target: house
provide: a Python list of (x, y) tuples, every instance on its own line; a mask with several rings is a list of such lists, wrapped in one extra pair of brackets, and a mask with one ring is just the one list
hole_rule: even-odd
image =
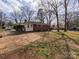
[(79, 31), (79, 27), (75, 26), (72, 27), (68, 30), (75, 31)]
[(38, 22), (27, 22), (20, 24), (16, 24), (14, 27), (15, 30), (16, 28), (16, 31), (22, 31), (20, 32), (25, 31), (23, 32), (27, 31), (25, 32), (32, 31), (46, 31), (50, 29), (50, 26), (44, 23)]

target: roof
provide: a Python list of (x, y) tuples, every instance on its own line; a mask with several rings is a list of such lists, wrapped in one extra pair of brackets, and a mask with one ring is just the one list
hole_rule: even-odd
[(44, 25), (46, 23), (38, 22), (26, 22), (22, 24), (39, 24)]
[(39, 24), (43, 25), (47, 25), (47, 24), (39, 22), (27, 22), (23, 23), (19, 23), (14, 25), (20, 25), (31, 24), (38, 24), (39, 26)]

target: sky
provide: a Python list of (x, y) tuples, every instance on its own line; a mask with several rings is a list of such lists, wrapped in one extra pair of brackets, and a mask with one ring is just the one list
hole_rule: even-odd
[[(39, 5), (37, 4), (41, 1), (39, 0), (0, 0), (0, 11), (6, 13), (7, 14), (15, 12), (20, 13), (21, 11), (21, 9), (20, 8), (26, 5), (28, 5), (28, 6), (33, 8), (33, 10), (37, 11), (39, 9)], [(79, 6), (78, 8), (79, 4), (76, 2), (76, 4), (75, 5), (72, 3), (75, 3), (74, 1), (76, 0), (70, 0), (68, 7), (68, 12), (72, 12), (75, 11), (75, 12), (79, 10)], [(64, 7), (60, 7), (59, 15), (60, 13), (62, 15), (64, 12)], [(54, 20), (53, 23), (56, 23), (56, 20)], [(60, 1), (64, 1), (62, 0), (57, 0)], [(45, 0), (45, 1), (46, 1), (47, 0)]]
[[(39, 0), (4, 0), (0, 0), (0, 11), (7, 12), (14, 12), (12, 11), (20, 12), (20, 10), (21, 12), (20, 7), (24, 6), (24, 5), (25, 2), (27, 6), (27, 3), (30, 4), (33, 9), (36, 10), (38, 9), (38, 4)], [(73, 6), (74, 7), (74, 5), (73, 4), (75, 0), (70, 0), (70, 4), (68, 8), (70, 11), (71, 6)], [(74, 8), (76, 12), (76, 9), (77, 11), (78, 6), (77, 2), (75, 6), (77, 8)], [(60, 1), (64, 1), (62, 0), (57, 0)], [(61, 14), (63, 11), (62, 9)], [(22, 2), (24, 1), (24, 3)], [(71, 8), (71, 10), (72, 10), (72, 9)]]
[[(27, 4), (28, 3), (33, 6), (32, 7), (33, 9), (37, 9), (35, 8), (39, 5), (37, 5), (38, 0), (34, 1), (36, 0), (0, 0), (0, 11), (7, 12), (11, 12), (16, 11), (17, 12), (21, 11), (20, 8), (20, 7), (24, 6), (23, 2), (21, 1), (23, 1)], [(29, 5), (29, 7), (30, 7), (30, 6)]]

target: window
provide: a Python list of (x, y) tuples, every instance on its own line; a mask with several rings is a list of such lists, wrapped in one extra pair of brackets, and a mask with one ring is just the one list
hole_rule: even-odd
[(32, 25), (31, 26), (32, 28)]
[(29, 28), (29, 25), (27, 25), (27, 28)]

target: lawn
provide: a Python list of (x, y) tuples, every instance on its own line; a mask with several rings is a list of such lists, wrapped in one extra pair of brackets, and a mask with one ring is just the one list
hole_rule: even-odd
[[(27, 50), (29, 54), (29, 51), (32, 55), (33, 53), (33, 56), (31, 56), (29, 56), (33, 58), (34, 55), (35, 56), (36, 58), (34, 59), (37, 59), (38, 56), (39, 59), (69, 59), (67, 58), (72, 59), (72, 58), (75, 59), (79, 59), (79, 45), (75, 43), (79, 43), (79, 38), (78, 40), (79, 36), (79, 32), (45, 32), (43, 36), (44, 37), (39, 40), (29, 45), (28, 45), (27, 49), (28, 48)], [(69, 42), (66, 42), (67, 41)]]
[[(79, 44), (79, 38), (78, 40), (79, 36), (79, 32), (54, 32), (51, 31), (47, 32), (42, 32), (34, 33), (37, 35), (38, 33), (38, 36), (42, 37), (40, 39), (30, 43), (31, 44), (25, 45), (13, 51), (14, 52), (16, 52), (11, 55), (11, 56), (9, 54), (9, 57), (12, 57), (11, 58), (15, 56), (12, 56), (12, 55), (16, 55), (14, 54), (19, 55), (20, 59), (24, 59), (22, 58), (29, 59), (73, 59), (71, 58), (75, 59), (79, 59), (79, 47), (78, 42)], [(29, 37), (32, 37), (33, 35), (32, 36), (30, 35)], [(24, 37), (23, 34), (22, 37)], [(26, 41), (28, 42), (27, 39)], [(5, 58), (7, 59), (7, 57)], [(17, 59), (19, 59), (18, 57)]]
[(73, 39), (77, 42), (79, 43), (79, 32), (65, 32), (65, 34), (69, 37)]

